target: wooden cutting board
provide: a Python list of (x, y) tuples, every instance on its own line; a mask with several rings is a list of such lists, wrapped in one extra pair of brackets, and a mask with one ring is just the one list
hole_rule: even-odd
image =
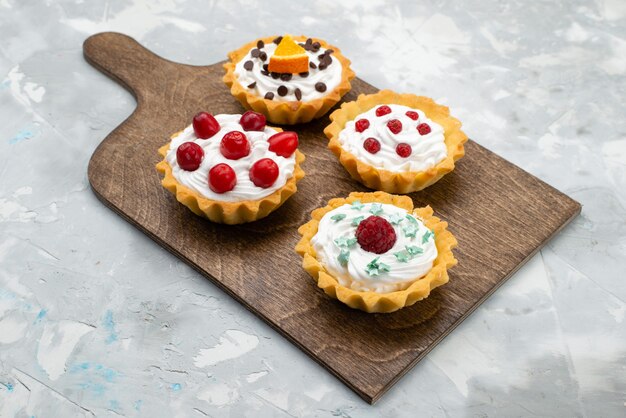
[[(308, 156), (303, 167), (307, 175), (298, 185), (299, 191), (277, 211), (264, 220), (241, 226), (225, 226), (211, 223), (192, 214), (161, 186), (154, 166), (158, 161), (157, 149), (168, 141), (169, 136), (189, 124), (194, 114), (202, 110), (214, 113), (242, 113), (243, 109), (221, 81), (223, 73), (221, 63), (208, 66), (191, 66), (167, 61), (152, 53), (127, 36), (114, 33), (101, 33), (88, 38), (84, 44), (84, 56), (88, 62), (129, 90), (137, 98), (137, 107), (133, 114), (103, 140), (91, 158), (88, 174), (93, 191), (105, 204), (168, 250), (197, 270), (317, 361), (368, 402), (373, 403), (420, 360), (551, 238), (580, 212), (579, 203), (472, 141), (466, 144), (466, 155), (458, 164), (456, 170), (428, 189), (411, 195), (416, 205), (431, 205), (437, 215), (448, 221), (460, 244), (455, 252), (459, 264), (451, 272), (449, 284), (436, 289), (428, 299), (393, 314), (368, 314), (351, 309), (326, 296), (300, 267), (301, 259), (293, 250), (298, 239), (297, 228), (309, 219), (311, 210), (325, 205), (329, 199), (366, 189), (351, 179), (328, 149), (323, 129), (328, 123), (328, 117), (295, 128), (300, 137), (301, 150)], [(345, 100), (353, 100), (361, 93), (373, 93), (377, 89), (357, 78)]]

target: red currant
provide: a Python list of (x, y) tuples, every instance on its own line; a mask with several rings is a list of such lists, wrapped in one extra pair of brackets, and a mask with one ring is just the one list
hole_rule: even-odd
[(415, 111), (408, 111), (404, 114), (406, 114), (406, 116), (413, 120), (418, 120), (419, 118), (419, 114)]
[(220, 148), (222, 155), (228, 159), (237, 160), (250, 154), (250, 144), (245, 134), (238, 131), (231, 131), (224, 135), (221, 141)]
[(385, 105), (378, 107), (375, 112), (376, 116), (380, 117), (385, 115), (391, 113), (391, 109), (389, 106)]
[(431, 132), (431, 129), (429, 125), (425, 123), (422, 123), (417, 126), (417, 129), (421, 136), (422, 135), (426, 135)]
[(230, 191), (235, 187), (237, 180), (235, 172), (228, 164), (220, 163), (211, 168), (208, 175), (208, 181), (210, 189), (216, 193), (224, 193)]
[(239, 122), (245, 131), (264, 131), (266, 124), (266, 117), (262, 114), (257, 112), (251, 111), (246, 111), (241, 117)]
[(387, 126), (392, 133), (394, 134), (398, 134), (402, 129), (402, 123), (397, 119), (392, 119), (387, 122)]
[(179, 166), (184, 170), (189, 171), (193, 171), (197, 170), (201, 163), (204, 156), (204, 152), (202, 148), (197, 144), (193, 142), (185, 142), (178, 147), (176, 153), (177, 162)]
[(267, 188), (273, 185), (277, 178), (279, 174), (279, 169), (277, 164), (271, 159), (267, 158), (264, 158), (254, 163), (250, 170), (249, 176), (251, 181), (258, 187)]
[(193, 125), (194, 131), (197, 137), (203, 139), (207, 139), (213, 136), (220, 130), (220, 126), (216, 119), (210, 114), (206, 112), (200, 112), (194, 116), (193, 121)]
[(364, 141), (363, 145), (364, 149), (372, 154), (376, 154), (380, 150), (381, 146), (380, 142), (374, 138), (368, 138)]
[(358, 119), (355, 124), (355, 128), (357, 132), (361, 133), (368, 128), (369, 128), (370, 124), (368, 120), (366, 119)]
[(396, 153), (401, 157), (406, 158), (411, 155), (412, 151), (412, 149), (410, 145), (405, 143), (401, 143), (396, 146)]
[(294, 153), (298, 146), (298, 137), (297, 133), (289, 131), (283, 131), (285, 132), (280, 132), (273, 135), (268, 139), (269, 145), (269, 150), (275, 153), (280, 156), (287, 158), (291, 156)]

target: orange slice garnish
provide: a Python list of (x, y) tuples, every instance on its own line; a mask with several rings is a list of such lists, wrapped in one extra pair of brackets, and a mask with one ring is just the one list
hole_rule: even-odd
[(284, 73), (302, 73), (308, 71), (309, 61), (305, 49), (296, 43), (290, 35), (285, 35), (270, 58), (268, 70), (271, 72)]

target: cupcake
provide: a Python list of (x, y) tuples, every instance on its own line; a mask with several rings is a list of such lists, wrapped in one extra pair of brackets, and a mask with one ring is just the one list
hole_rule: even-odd
[(230, 61), (224, 65), (226, 72), (223, 80), (231, 90), (231, 94), (240, 101), (243, 106), (263, 114), (274, 124), (292, 124), (308, 122), (327, 113), (351, 88), (350, 82), (354, 77), (354, 73), (350, 68), (350, 61), (341, 54), (338, 48), (329, 45), (322, 40), (287, 35), (276, 37), (268, 37), (253, 41), (228, 54)]
[(464, 144), (468, 138), (461, 130), (461, 123), (450, 115), (447, 107), (437, 104), (430, 98), (408, 94), (398, 94), (388, 90), (369, 95), (360, 95), (356, 101), (345, 103), (330, 115), (331, 123), (323, 131), (329, 139), (329, 147), (352, 177), (369, 188), (394, 193), (409, 193), (421, 190), (431, 185), (453, 170), (456, 161), (464, 155)]
[(369, 312), (392, 312), (415, 303), (429, 296), (431, 290), (449, 281), (447, 270), (458, 263), (451, 252), (458, 242), (447, 229), (447, 224), (434, 216), (431, 207), (414, 208), (410, 197), (391, 195), (384, 192), (362, 193), (355, 192), (344, 198), (331, 199), (327, 206), (313, 211), (311, 220), (298, 229), (302, 237), (295, 249), (303, 258), (302, 266), (317, 282), (318, 286), (328, 295), (354, 308)]
[(214, 116), (203, 111), (194, 117), (192, 125), (173, 135), (170, 142), (159, 149), (159, 154), (164, 158), (156, 166), (158, 171), (163, 174), (162, 185), (174, 195), (178, 201), (195, 213), (217, 223), (238, 224), (257, 220), (266, 216), (279, 207), (293, 194), (297, 191), (296, 182), (305, 177), (300, 165), (304, 160), (304, 155), (297, 150), (299, 136), (294, 132), (284, 132), (280, 129), (267, 126), (265, 116), (249, 111), (243, 114), (220, 114)]

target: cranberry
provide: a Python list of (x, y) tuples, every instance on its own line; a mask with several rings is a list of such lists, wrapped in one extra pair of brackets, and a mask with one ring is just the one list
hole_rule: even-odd
[(204, 152), (202, 148), (197, 144), (193, 142), (185, 142), (178, 147), (176, 153), (177, 162), (179, 166), (184, 170), (189, 171), (193, 171), (197, 170), (201, 163), (204, 156)]
[(429, 125), (425, 123), (422, 123), (417, 126), (417, 129), (421, 136), (422, 135), (426, 135), (431, 132), (431, 129)]
[(220, 148), (222, 155), (228, 159), (237, 160), (250, 154), (250, 144), (245, 134), (238, 131), (231, 131), (224, 135), (221, 141)]
[(266, 124), (266, 117), (262, 114), (257, 112), (251, 111), (246, 111), (241, 117), (239, 122), (245, 131), (264, 131)]
[(295, 151), (298, 146), (298, 137), (297, 133), (289, 131), (283, 131), (285, 132), (280, 132), (273, 135), (268, 139), (269, 145), (269, 150), (275, 153), (280, 156), (287, 158), (291, 156)]
[(391, 109), (389, 106), (385, 105), (378, 107), (375, 112), (376, 116), (380, 117), (385, 115), (391, 113)]
[(402, 129), (402, 123), (397, 119), (392, 119), (387, 122), (387, 126), (392, 133), (394, 134), (398, 134)]
[(368, 138), (364, 141), (363, 145), (364, 149), (369, 152), (373, 154), (375, 154), (379, 151), (380, 151), (381, 146), (379, 141), (374, 138)]
[(396, 146), (396, 153), (401, 157), (406, 158), (411, 155), (412, 151), (412, 149), (410, 145), (405, 143), (401, 143)]
[(194, 131), (197, 137), (203, 139), (207, 139), (213, 136), (220, 130), (220, 126), (216, 119), (210, 114), (206, 112), (200, 112), (194, 116), (193, 121), (193, 125)]
[(235, 172), (228, 164), (220, 163), (211, 168), (208, 175), (208, 181), (210, 189), (216, 193), (224, 193), (230, 191), (235, 187), (237, 180)]
[(258, 187), (267, 188), (273, 185), (277, 178), (279, 174), (279, 169), (277, 164), (271, 159), (267, 158), (264, 158), (254, 163), (250, 171), (249, 176), (251, 181)]
[(406, 116), (413, 120), (418, 120), (419, 118), (419, 114), (417, 112), (413, 111), (408, 111), (404, 114), (406, 114)]
[(370, 124), (368, 120), (366, 119), (360, 119), (356, 121), (355, 126), (356, 131), (360, 133), (369, 128)]

